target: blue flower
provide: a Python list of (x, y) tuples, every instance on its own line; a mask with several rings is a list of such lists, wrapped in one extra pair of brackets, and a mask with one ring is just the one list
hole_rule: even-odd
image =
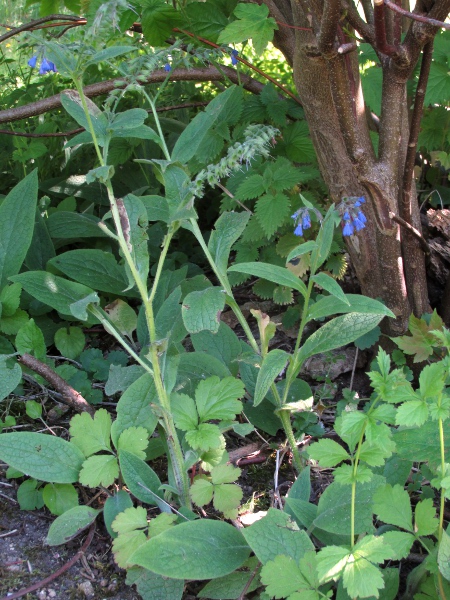
[(344, 221), (350, 221), (351, 219), (350, 215), (348, 211), (346, 211), (343, 215), (343, 217), (342, 217)]
[(233, 66), (237, 65), (238, 61), (237, 57), (238, 57), (239, 52), (237, 50), (233, 49), (231, 52), (231, 62)]
[(365, 224), (367, 221), (367, 220), (363, 212), (361, 211), (359, 211), (357, 215), (357, 217), (361, 222)]
[(36, 67), (37, 59), (37, 55), (35, 55), (31, 57), (27, 64), (32, 68), (34, 68)]
[(171, 70), (171, 66), (168, 62), (164, 67), (164, 69), (166, 72), (170, 72)]
[(357, 217), (356, 216), (353, 220), (353, 223), (356, 231), (360, 231), (365, 228), (365, 224)]
[(56, 72), (57, 72), (56, 68), (53, 62), (49, 61), (45, 58), (44, 57), (40, 65), (39, 74), (42, 75), (51, 71)]
[(307, 229), (311, 227), (311, 221), (310, 216), (308, 212), (306, 212), (303, 214), (302, 221), (302, 225), (303, 229)]
[(299, 222), (294, 230), (294, 235), (298, 236), (302, 236), (303, 235), (303, 231), (302, 226)]
[(366, 202), (366, 200), (364, 196), (360, 196), (362, 197), (358, 197), (357, 200), (357, 201), (361, 203), (361, 204)]
[(343, 236), (349, 236), (353, 235), (354, 231), (354, 227), (352, 223), (350, 221), (346, 221), (342, 232)]

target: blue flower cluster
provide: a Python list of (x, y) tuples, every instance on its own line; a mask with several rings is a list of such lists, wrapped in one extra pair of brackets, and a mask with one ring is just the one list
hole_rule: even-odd
[(358, 232), (365, 228), (367, 220), (364, 214), (360, 208), (366, 201), (364, 196), (352, 197), (344, 198), (338, 208), (342, 215), (342, 232), (343, 236), (350, 236), (357, 232)]
[[(41, 62), (39, 70), (39, 75), (43, 75), (49, 72), (57, 72), (57, 70), (54, 63), (48, 60), (44, 57)], [(36, 54), (28, 61), (28, 65), (32, 68), (35, 68), (37, 63), (38, 58)]]
[(293, 233), (297, 236), (303, 236), (303, 230), (309, 229), (311, 226), (311, 220), (308, 208), (301, 208), (292, 215), (291, 218), (294, 219), (296, 225)]

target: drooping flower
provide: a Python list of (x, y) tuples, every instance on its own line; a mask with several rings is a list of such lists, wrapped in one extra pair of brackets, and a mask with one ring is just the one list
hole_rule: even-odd
[(34, 68), (36, 67), (37, 59), (37, 55), (33, 55), (29, 60), (27, 64), (32, 68)]
[(231, 62), (233, 66), (236, 66), (238, 62), (238, 60), (237, 58), (239, 53), (237, 50), (233, 49), (231, 52)]
[(44, 57), (41, 63), (39, 71), (39, 74), (42, 75), (49, 72), (54, 71), (52, 72), (57, 72), (56, 68), (53, 62), (49, 61)]
[(303, 231), (302, 226), (299, 222), (295, 228), (294, 231), (294, 235), (299, 236), (303, 236)]
[(354, 228), (351, 222), (350, 221), (346, 221), (342, 232), (343, 236), (349, 236), (353, 235), (354, 231)]
[(164, 67), (164, 69), (166, 72), (170, 72), (172, 69), (170, 64), (168, 63), (166, 63)]
[(303, 214), (302, 221), (302, 225), (303, 229), (307, 229), (311, 227), (311, 221), (310, 216), (308, 212), (306, 212)]
[(321, 219), (320, 213), (315, 209), (311, 209), (307, 207), (303, 207), (296, 211), (291, 217), (295, 222), (296, 226), (294, 230), (294, 234), (298, 236), (302, 236), (304, 230), (311, 228), (311, 218), (308, 210), (312, 210), (316, 212), (319, 220)]
[(344, 197), (337, 208), (342, 216), (342, 235), (347, 236), (353, 235), (355, 231), (358, 232), (365, 228), (367, 220), (364, 214), (360, 208), (362, 204), (366, 201), (363, 195), (359, 197)]

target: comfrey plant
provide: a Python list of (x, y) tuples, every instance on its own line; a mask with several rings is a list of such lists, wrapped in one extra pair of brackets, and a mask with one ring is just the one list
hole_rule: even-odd
[[(121, 381), (115, 420), (104, 408), (71, 418), (68, 440), (45, 434), (12, 432), (0, 434), (0, 458), (21, 473), (50, 485), (56, 495), (76, 497), (75, 483), (106, 490), (106, 504), (98, 508), (74, 505), (60, 514), (49, 529), (48, 544), (60, 545), (93, 523), (100, 513), (112, 538), (116, 562), (128, 570), (128, 579), (146, 600), (182, 600), (185, 579), (212, 580), (202, 592), (207, 597), (222, 597), (216, 588), (237, 580), (241, 586), (236, 598), (254, 581), (268, 587), (261, 597), (329, 599), (337, 580), (339, 598), (379, 596), (379, 590), (391, 583), (376, 565), (405, 556), (414, 541), (425, 545), (445, 578), (446, 535), (442, 518), (437, 526), (428, 501), (415, 508), (415, 525), (388, 515), (382, 490), (404, 500), (386, 472), (377, 473), (401, 443), (389, 427), (395, 422), (406, 427), (419, 423), (408, 419), (408, 410), (439, 427), (440, 440), (447, 411), (448, 363), (426, 373), (420, 393), (407, 386), (399, 373), (390, 374), (385, 355), (379, 354), (380, 376), (372, 376), (376, 395), (364, 411), (344, 410), (335, 428), (346, 447), (325, 439), (309, 449), (309, 456), (325, 467), (339, 466), (334, 484), (322, 496), (318, 507), (309, 503), (310, 485), (306, 453), (300, 454), (291, 421), (292, 413), (312, 410), (313, 398), (309, 386), (298, 377), (304, 362), (313, 355), (340, 347), (371, 331), (390, 311), (378, 301), (344, 293), (333, 278), (321, 271), (330, 251), (335, 231), (342, 219), (359, 232), (361, 199), (344, 199), (345, 212), (331, 206), (322, 218), (307, 200), (294, 217), (297, 234), (311, 225), (311, 218), (321, 218), (317, 238), (298, 245), (287, 257), (288, 262), (308, 254), (311, 272), (305, 282), (287, 268), (258, 261), (229, 265), (231, 249), (247, 227), (249, 212), (223, 212), (206, 242), (199, 226), (194, 200), (233, 171), (246, 168), (257, 154), (270, 160), (270, 145), (277, 132), (273, 127), (253, 125), (214, 163), (210, 140), (236, 124), (236, 107), (242, 103), (242, 89), (234, 85), (219, 95), (189, 123), (170, 150), (156, 108), (156, 98), (134, 80), (130, 88), (141, 95), (152, 115), (154, 128), (145, 124), (149, 114), (143, 107), (117, 111), (123, 91), (116, 91), (102, 109), (83, 95), (82, 70), (108, 57), (128, 53), (130, 48), (81, 53), (79, 58), (64, 47), (49, 43), (46, 53), (61, 74), (73, 80), (76, 90), (62, 93), (62, 107), (86, 130), (66, 145), (92, 144), (97, 163), (86, 175), (86, 183), (104, 186), (110, 207), (94, 225), (117, 247), (117, 257), (96, 248), (62, 253), (51, 264), (52, 270), (18, 271), (31, 243), (37, 194), (37, 173), (32, 173), (4, 200), (0, 208), (0, 225), (16, 210), (21, 212), (20, 258), (6, 264), (1, 282), (12, 281), (1, 299), (7, 311), (18, 310), (21, 290), (70, 319), (103, 325), (134, 361), (137, 379)], [(262, 404), (278, 417), (285, 432), (299, 477), (286, 502), (286, 512), (271, 509), (265, 518), (243, 531), (221, 520), (199, 519), (193, 509), (211, 504), (227, 519), (236, 518), (243, 493), (235, 483), (241, 471), (228, 463), (225, 434), (231, 430), (244, 435), (254, 428), (236, 420), (240, 412), (262, 410)], [(269, 348), (277, 327), (264, 312), (253, 311), (259, 334), (254, 335), (233, 294), (230, 271), (263, 278), (296, 292), (303, 311), (293, 353)], [(160, 155), (139, 162), (164, 186), (164, 195), (116, 195), (113, 184), (114, 168), (109, 157), (112, 140), (123, 138), (151, 140), (159, 147)], [(165, 269), (172, 240), (182, 227), (196, 238), (215, 276), (209, 281), (202, 277), (186, 281), (186, 274)], [(21, 370), (12, 353), (0, 356), (4, 398), (21, 380)], [(19, 337), (18, 352), (39, 350), (45, 356), (42, 333), (34, 323)], [(165, 233), (157, 260), (150, 268), (148, 221), (160, 221)], [(149, 464), (157, 443), (167, 458), (167, 477), (163, 483)], [(233, 310), (248, 340), (244, 342), (219, 318), (226, 304)], [(448, 467), (441, 442), (435, 485), (447, 494)], [(399, 531), (374, 534), (372, 513)], [(105, 306), (97, 291), (114, 294), (116, 299)], [(306, 324), (315, 321), (317, 330), (304, 340)], [(147, 505), (159, 508), (160, 514), (148, 520)], [(426, 538), (437, 530), (440, 550)], [(188, 335), (195, 352), (187, 353), (182, 343)], [(398, 396), (407, 388), (407, 402), (396, 409), (406, 396)], [(325, 547), (316, 552), (316, 540)], [(134, 506), (133, 497), (145, 506)], [(279, 578), (280, 569), (289, 576)], [(27, 206), (17, 200), (26, 197)]]

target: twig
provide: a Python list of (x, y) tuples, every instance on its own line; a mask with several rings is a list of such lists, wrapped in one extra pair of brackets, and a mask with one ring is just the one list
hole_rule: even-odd
[(86, 19), (81, 19), (77, 16), (71, 16), (59, 14), (55, 14), (53, 15), (49, 15), (22, 25), (18, 27), (12, 29), (8, 32), (0, 36), (0, 43), (22, 32), (35, 28), (40, 25), (49, 21), (61, 20), (64, 22), (60, 25), (67, 25), (67, 21), (85, 21), (81, 24), (86, 24)]
[(351, 374), (351, 378), (349, 386), (350, 390), (354, 389), (353, 388), (354, 377), (357, 364), (359, 349), (360, 348), (356, 347), (355, 357), (354, 360)]
[(387, 7), (391, 10), (398, 13), (403, 16), (411, 19), (437, 27), (446, 29), (450, 29), (450, 24), (428, 17), (422, 15), (418, 15), (410, 12), (397, 5), (390, 0), (382, 0)]
[(419, 241), (425, 254), (430, 255), (430, 249), (428, 244), (421, 234), (417, 229), (400, 217), (396, 215), (391, 211), (389, 211), (389, 217), (394, 221), (405, 228), (413, 234)]
[(84, 554), (90, 545), (94, 536), (95, 530), (95, 521), (91, 526), (87, 537), (80, 550), (76, 553), (72, 559), (71, 559), (55, 572), (46, 578), (33, 584), (27, 588), (24, 588), (12, 594), (10, 594), (0, 599), (1, 600), (14, 600), (43, 587), (55, 580), (73, 566)]
[(219, 183), (216, 185), (229, 197), (244, 209), (252, 215), (253, 215), (253, 212), (247, 207), (230, 192), (226, 187)]
[(348, 22), (364, 39), (366, 41), (372, 44), (374, 43), (374, 31), (373, 27), (364, 21), (360, 15), (353, 1), (354, 0), (342, 0), (342, 6), (345, 11), (345, 17)]
[(245, 600), (245, 596), (253, 580), (257, 574), (258, 571), (262, 563), (258, 562), (257, 566), (256, 566), (241, 593), (237, 599), (238, 600)]
[[(223, 66), (220, 71), (214, 67), (191, 69), (174, 69), (170, 74), (170, 80), (175, 81), (222, 81), (226, 78), (237, 84), (241, 83), (245, 89), (254, 93), (259, 93), (265, 88), (263, 84), (248, 75), (241, 73), (239, 78), (236, 70), (229, 67)], [(61, 107), (60, 93), (58, 94), (30, 104), (5, 110), (0, 112), (0, 123), (6, 123), (43, 114), (51, 110)], [(115, 89), (124, 89), (129, 83), (123, 77), (100, 82), (86, 86), (83, 91), (86, 97), (90, 98), (106, 94)], [(165, 81), (168, 73), (162, 69), (155, 71), (147, 77), (145, 83), (155, 83)]]
[(393, 45), (388, 44), (387, 39), (386, 32), (385, 11), (384, 0), (374, 0), (374, 19), (376, 48), (380, 52), (388, 56), (392, 56), (397, 54), (397, 50)]
[(89, 404), (83, 396), (73, 388), (61, 377), (47, 365), (29, 354), (25, 353), (19, 358), (19, 362), (26, 366), (43, 377), (62, 394), (62, 402), (79, 412), (87, 412), (91, 415), (94, 415), (95, 411), (93, 407)]

